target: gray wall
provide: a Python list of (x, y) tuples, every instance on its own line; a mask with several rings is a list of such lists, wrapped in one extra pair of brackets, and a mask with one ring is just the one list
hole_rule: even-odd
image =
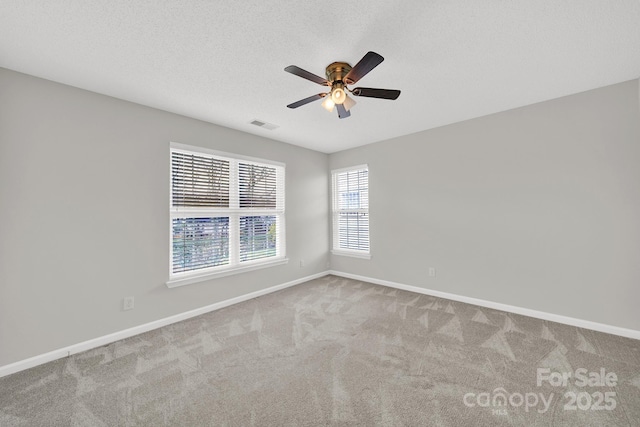
[[(0, 366), (326, 270), (328, 259), (335, 270), (639, 330), (640, 272), (640, 118), (637, 80), (346, 151), (331, 156), (9, 71), (0, 68)], [(287, 163), (287, 249), (289, 264), (172, 289), (167, 289), (169, 240), (169, 140)], [(372, 260), (329, 256), (329, 169), (369, 163), (371, 192)], [(122, 297), (136, 296), (136, 309), (122, 312)], [(427, 267), (437, 267), (437, 278), (428, 278)]]
[[(331, 169), (368, 163), (370, 175), (371, 261), (331, 255), (331, 269), (340, 271), (622, 327), (640, 330), (640, 121), (638, 81), (636, 80), (337, 153), (330, 156)], [(436, 278), (427, 277), (428, 266), (437, 268)]]
[[(0, 68), (0, 366), (220, 301), (324, 271), (328, 260), (328, 156), (323, 154), (6, 70)], [(288, 264), (172, 289), (167, 289), (169, 246), (169, 141), (286, 162), (287, 244)], [(122, 312), (122, 297), (136, 296), (136, 309)], [(304, 259), (305, 265), (301, 269), (299, 259)]]

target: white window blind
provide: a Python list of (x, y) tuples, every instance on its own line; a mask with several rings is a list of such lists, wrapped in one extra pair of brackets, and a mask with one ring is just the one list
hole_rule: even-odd
[(171, 154), (171, 259), (169, 283), (195, 276), (207, 276), (271, 264), (285, 260), (285, 250), (284, 165), (256, 159), (250, 159), (179, 144), (172, 144)]
[(368, 169), (366, 165), (332, 171), (333, 221), (333, 252), (339, 254), (368, 257), (370, 252), (369, 229)]
[(229, 161), (190, 153), (174, 151), (172, 155), (172, 206), (177, 207), (229, 207)]
[(229, 217), (201, 217), (197, 218), (173, 218), (172, 223), (173, 241), (172, 272), (178, 273), (229, 264)]
[(239, 176), (240, 184), (239, 188), (240, 208), (270, 208), (275, 209), (277, 204), (277, 189), (276, 168), (265, 166), (260, 166), (253, 164), (239, 163)]

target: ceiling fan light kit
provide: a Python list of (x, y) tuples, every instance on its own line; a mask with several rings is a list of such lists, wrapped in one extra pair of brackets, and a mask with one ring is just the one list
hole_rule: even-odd
[[(325, 100), (326, 101), (323, 101), (322, 105), (328, 112), (332, 112), (334, 107), (335, 107), (335, 103), (330, 96), (327, 96)], [(296, 108), (294, 107), (289, 107), (292, 108)]]
[(331, 97), (332, 101), (336, 104), (341, 104), (344, 102), (346, 94), (345, 93), (344, 86), (341, 82), (337, 82), (333, 84), (331, 91)]
[(333, 62), (325, 68), (326, 79), (293, 65), (286, 67), (285, 71), (311, 81), (331, 88), (329, 92), (316, 94), (286, 106), (293, 109), (322, 98), (326, 98), (321, 105), (330, 112), (336, 107), (340, 119), (350, 116), (350, 110), (357, 102), (347, 95), (348, 91), (355, 96), (395, 100), (400, 94), (400, 90), (369, 88), (361, 88), (349, 89), (348, 85), (354, 84), (371, 71), (385, 59), (375, 52), (370, 51), (353, 67), (345, 62)]
[(343, 105), (348, 112), (356, 103), (356, 101), (352, 98), (345, 94), (345, 99), (343, 103)]

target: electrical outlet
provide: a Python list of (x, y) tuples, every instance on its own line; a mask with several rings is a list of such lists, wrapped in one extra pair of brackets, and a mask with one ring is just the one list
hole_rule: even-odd
[(132, 296), (128, 297), (125, 297), (123, 301), (123, 309), (126, 310), (130, 310), (134, 308), (134, 297)]
[(301, 268), (305, 266), (305, 264), (304, 260), (301, 259), (299, 262), (299, 267), (301, 267)]
[(429, 277), (436, 277), (436, 269), (434, 267), (430, 267), (428, 270), (428, 273)]

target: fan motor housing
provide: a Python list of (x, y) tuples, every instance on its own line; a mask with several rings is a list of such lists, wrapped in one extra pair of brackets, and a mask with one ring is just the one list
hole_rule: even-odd
[(332, 83), (338, 81), (344, 81), (344, 77), (350, 72), (352, 68), (350, 64), (343, 62), (335, 62), (326, 67), (326, 72), (327, 80)]

